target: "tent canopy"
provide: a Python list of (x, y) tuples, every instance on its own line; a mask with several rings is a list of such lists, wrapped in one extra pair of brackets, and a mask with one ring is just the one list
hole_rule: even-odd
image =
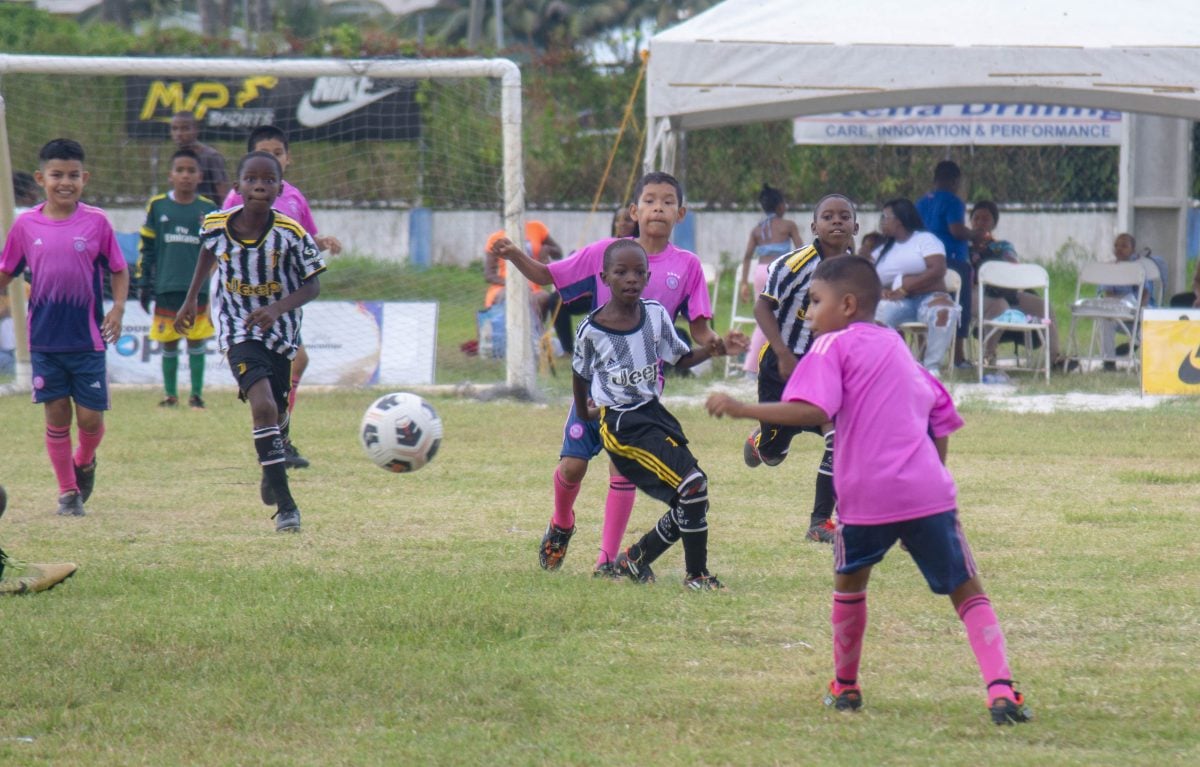
[(965, 102), (1009, 102), (1059, 104), (1200, 119), (1200, 7), (1195, 0), (1141, 0), (1137, 2), (1098, 3), (1093, 0), (958, 0), (952, 3), (941, 0), (844, 0), (833, 4), (811, 0), (729, 0), (651, 39), (646, 108), (652, 121), (668, 118), (674, 131), (878, 107)]

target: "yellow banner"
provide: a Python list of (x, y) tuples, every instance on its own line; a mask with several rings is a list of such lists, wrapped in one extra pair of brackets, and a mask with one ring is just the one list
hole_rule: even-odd
[(1141, 353), (1142, 389), (1144, 394), (1181, 395), (1200, 395), (1200, 313), (1193, 310), (1146, 310), (1143, 316)]

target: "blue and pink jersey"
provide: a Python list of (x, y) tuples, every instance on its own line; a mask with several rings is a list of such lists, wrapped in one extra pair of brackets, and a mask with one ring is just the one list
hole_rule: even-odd
[[(650, 278), (641, 298), (660, 302), (673, 320), (681, 314), (689, 321), (713, 316), (709, 294), (701, 263), (695, 254), (669, 243), (664, 250), (648, 257)], [(590, 295), (593, 307), (599, 307), (608, 301), (611, 296), (609, 289), (600, 279), (604, 251), (615, 238), (605, 238), (582, 248), (569, 258), (547, 264), (555, 286), (566, 303)]]
[(106, 348), (100, 330), (103, 314), (103, 269), (113, 272), (124, 271), (127, 265), (110, 222), (101, 208), (79, 203), (73, 215), (61, 220), (47, 218), (43, 213), (44, 202), (19, 215), (8, 235), (0, 261), (0, 271), (16, 276), (28, 267), (32, 275), (28, 308), (29, 350), (36, 352), (69, 352), (102, 351)]
[[(271, 207), (277, 211), (282, 213), (298, 222), (310, 236), (315, 237), (318, 233), (317, 227), (313, 218), (309, 204), (304, 195), (295, 186), (281, 181), (279, 194)], [(236, 190), (232, 190), (227, 194), (221, 209), (228, 209), (243, 204), (243, 199)]]
[(876, 525), (924, 517), (956, 508), (956, 486), (949, 472), (941, 462), (932, 438), (946, 436), (964, 425), (943, 385), (916, 362), (901, 336), (891, 329), (857, 321), (844, 330), (818, 336), (793, 372), (782, 395), (782, 401), (805, 401), (822, 409), (836, 424), (836, 468), (834, 475), (840, 521), (847, 524)]

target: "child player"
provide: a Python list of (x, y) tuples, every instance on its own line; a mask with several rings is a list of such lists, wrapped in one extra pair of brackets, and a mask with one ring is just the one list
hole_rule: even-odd
[(839, 504), (832, 617), (835, 676), (824, 702), (840, 710), (858, 710), (863, 704), (857, 674), (867, 618), (867, 587), (871, 569), (898, 539), (909, 552), (935, 593), (948, 594), (963, 624), (985, 682), (990, 715), (996, 724), (1028, 721), (1032, 715), (1011, 680), (1003, 633), (979, 577), (956, 511), (956, 487), (945, 465), (948, 435), (963, 424), (943, 386), (916, 362), (898, 333), (873, 323), (882, 285), (870, 260), (847, 255), (821, 263), (813, 275), (808, 314), (817, 338), (790, 378), (780, 403), (746, 404), (722, 394), (712, 395), (706, 404), (709, 413), (796, 426), (815, 426), (835, 420), (838, 432), (838, 467), (835, 475)]
[(205, 219), (201, 233), (202, 248), (189, 291), (174, 323), (177, 331), (183, 333), (195, 324), (199, 292), (216, 263), (220, 288), (218, 341), (239, 384), (240, 396), (251, 405), (254, 444), (262, 470), (261, 494), (264, 504), (276, 506), (276, 531), (286, 532), (300, 531), (300, 513), (288, 487), (284, 447), (288, 429), (287, 396), (290, 384), (290, 369), (299, 339), (302, 313), (300, 307), (319, 295), (319, 273), (326, 268), (313, 241), (296, 221), (271, 209), (282, 183), (282, 166), (272, 153), (250, 152), (239, 163), (235, 185), (245, 202), (240, 206), (210, 214)]
[[(343, 247), (338, 239), (331, 235), (319, 236), (308, 201), (296, 186), (281, 180), (279, 195), (274, 204), (275, 209), (298, 222), (315, 241), (320, 251), (328, 251), (333, 255), (339, 255)], [(285, 173), (290, 164), (290, 148), (286, 133), (275, 125), (264, 125), (252, 130), (247, 141), (247, 152), (260, 151), (270, 153), (276, 157)], [(292, 363), (287, 411), (290, 415), (294, 409), (299, 383), (307, 367), (309, 359), (302, 341), (298, 341), (298, 349)], [(287, 440), (285, 446), (287, 454), (286, 464), (291, 468), (307, 468), (311, 463), (301, 455), (291, 441)], [(229, 209), (243, 202), (235, 185), (224, 199), (222, 208)]]
[[(639, 178), (629, 210), (638, 227), (637, 241), (648, 255), (651, 270), (644, 297), (662, 304), (671, 318), (686, 314), (693, 340), (713, 351), (719, 339), (707, 323), (713, 316), (702, 266), (696, 255), (669, 242), (674, 227), (686, 214), (681, 186), (671, 174), (653, 171)], [(539, 549), (539, 562), (545, 570), (559, 569), (575, 529), (574, 503), (590, 460), (602, 450), (598, 423), (578, 417), (573, 403), (564, 428), (564, 439), (554, 477), (553, 514)], [(605, 250), (615, 239), (606, 238), (584, 247), (571, 257), (546, 264), (536, 261), (505, 237), (493, 244), (493, 254), (511, 261), (525, 277), (540, 285), (554, 284), (565, 303), (591, 295), (594, 307), (603, 304), (609, 297), (609, 289), (598, 277), (602, 270)], [(634, 504), (636, 487), (610, 464), (610, 484), (606, 501), (601, 544), (594, 571), (597, 576), (614, 576), (614, 562)]]
[[(96, 451), (104, 435), (103, 412), (110, 408), (104, 346), (119, 339), (130, 275), (111, 224), (101, 209), (79, 202), (90, 174), (84, 169), (84, 150), (78, 142), (61, 138), (50, 141), (39, 151), (39, 170), (34, 174), (47, 199), (16, 218), (0, 258), (0, 293), (27, 267), (33, 276), (28, 306), (29, 344), (33, 373), (33, 401), (45, 405), (46, 447), (59, 487), (58, 515), (82, 517), (95, 484)], [(103, 270), (110, 271), (113, 307), (103, 314)], [(78, 426), (79, 444), (72, 456), (71, 427), (73, 416)]]
[[(789, 376), (814, 340), (811, 325), (807, 320), (812, 273), (823, 260), (843, 255), (851, 250), (858, 226), (854, 204), (842, 194), (824, 196), (816, 205), (811, 229), (816, 238), (811, 244), (778, 257), (768, 267), (767, 282), (754, 307), (754, 317), (767, 342), (762, 348), (758, 367), (758, 402), (779, 402)], [(761, 423), (746, 440), (743, 451), (746, 464), (752, 468), (764, 463), (774, 467), (786, 458), (793, 436), (804, 431), (824, 432), (825, 450), (817, 474), (814, 502), (807, 539), (831, 544), (834, 538), (832, 518), (835, 502), (832, 474), (834, 432), (831, 423), (816, 429)]]
[[(141, 287), (139, 295), (141, 305), (148, 313), (150, 301), (155, 303), (149, 338), (162, 343), (162, 364), (165, 398), (159, 403), (161, 407), (175, 407), (178, 403), (177, 382), (180, 334), (175, 331), (174, 320), (190, 285), (199, 256), (201, 223), (207, 214), (217, 209), (216, 203), (197, 193), (201, 173), (198, 158), (192, 150), (180, 149), (172, 156), (169, 180), (171, 191), (151, 198), (141, 230)], [(205, 366), (205, 341), (214, 335), (208, 308), (208, 285), (206, 281), (198, 294), (197, 317), (186, 335), (191, 383), (190, 408), (201, 410), (205, 408), (202, 394)]]
[[(649, 261), (643, 248), (635, 240), (617, 239), (604, 248), (601, 278), (612, 294), (609, 300), (585, 319), (577, 332), (573, 363), (573, 389), (576, 412), (594, 420), (596, 404), (602, 442), (620, 473), (645, 492), (670, 506), (654, 528), (615, 559), (616, 573), (644, 583), (655, 579), (649, 566), (676, 541), (682, 539), (685, 562), (685, 586), (695, 590), (723, 589), (721, 582), (707, 571), (707, 478), (690, 451), (679, 423), (661, 403), (661, 363), (677, 364), (686, 370), (715, 354), (705, 345), (693, 350), (678, 337), (670, 315), (659, 302), (641, 299), (649, 278)], [(745, 335), (733, 330), (726, 339), (716, 341), (715, 355), (745, 350)]]

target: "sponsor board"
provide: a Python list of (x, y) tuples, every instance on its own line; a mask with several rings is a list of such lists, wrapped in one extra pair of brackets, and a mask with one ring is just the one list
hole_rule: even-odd
[(1144, 309), (1142, 318), (1141, 373), (1143, 394), (1200, 395), (1200, 309)]

